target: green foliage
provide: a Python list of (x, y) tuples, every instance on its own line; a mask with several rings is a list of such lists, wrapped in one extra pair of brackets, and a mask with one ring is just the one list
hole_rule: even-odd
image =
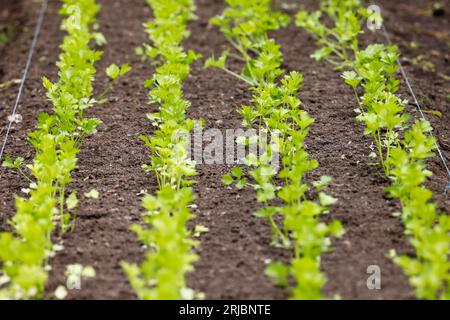
[[(37, 298), (41, 296), (48, 276), (47, 261), (53, 253), (53, 245), (51, 241), (51, 235), (55, 228), (55, 221), (60, 221), (60, 230), (65, 232), (70, 222), (70, 211), (76, 207), (78, 201), (74, 192), (65, 200), (65, 188), (71, 181), (71, 172), (77, 168), (78, 146), (85, 136), (94, 132), (97, 125), (101, 123), (99, 119), (87, 119), (83, 116), (86, 109), (94, 105), (92, 84), (95, 73), (94, 63), (101, 57), (101, 52), (90, 50), (89, 45), (92, 38), (90, 28), (99, 9), (94, 0), (65, 0), (60, 13), (67, 17), (62, 24), (62, 29), (68, 32), (61, 47), (62, 51), (57, 65), (59, 69), (59, 81), (54, 83), (44, 77), (43, 82), (53, 106), (53, 114), (43, 113), (39, 115), (37, 130), (29, 134), (29, 140), (36, 150), (32, 164), (26, 166), (32, 176), (30, 187), (30, 195), (28, 199), (16, 196), (16, 213), (10, 221), (14, 231), (0, 233), (0, 261), (2, 265), (1, 276), (4, 284), (0, 290), (0, 299), (22, 299)], [(17, 169), (23, 174), (21, 167), (24, 159), (18, 158), (14, 161), (8, 156), (3, 164), (7, 168)]]
[[(243, 124), (248, 127), (258, 126), (260, 132), (271, 133), (271, 142), (260, 156), (250, 153), (245, 160), (250, 169), (249, 173), (254, 183), (249, 185), (254, 187), (258, 201), (265, 205), (253, 215), (267, 220), (273, 229), (273, 246), (294, 249), (295, 255), (288, 265), (277, 262), (270, 264), (266, 270), (266, 274), (274, 279), (275, 284), (287, 286), (291, 277), (297, 285), (291, 290), (293, 299), (322, 299), (321, 290), (326, 281), (324, 274), (320, 271), (320, 255), (330, 249), (330, 236), (339, 236), (344, 232), (339, 222), (327, 224), (320, 221), (322, 215), (328, 212), (328, 206), (333, 204), (335, 199), (323, 193), (319, 193), (317, 201), (307, 200), (306, 193), (311, 187), (304, 182), (305, 175), (317, 167), (317, 161), (311, 160), (305, 148), (304, 141), (314, 120), (301, 107), (301, 100), (297, 97), (303, 81), (301, 73), (293, 71), (287, 74), (281, 68), (283, 58), (278, 44), (268, 36), (268, 32), (287, 25), (289, 18), (285, 14), (272, 11), (270, 0), (256, 0), (248, 1), (228, 0), (229, 7), (219, 16), (212, 19), (210, 23), (217, 25), (236, 51), (237, 56), (227, 50), (223, 52), (219, 59), (210, 58), (206, 62), (205, 67), (217, 67), (249, 84), (253, 93), (251, 104), (242, 106), (238, 111), (244, 119)], [(243, 185), (242, 180), (247, 181), (241, 169), (233, 168), (232, 172), (222, 177), (222, 182), (229, 186), (237, 181), (237, 188)], [(231, 56), (245, 63), (244, 68), (237, 73), (226, 67), (227, 58)], [(276, 171), (271, 162), (273, 157), (280, 155), (282, 166), (280, 172)], [(317, 189), (322, 189), (330, 181), (323, 181), (317, 184)], [(282, 205), (276, 207), (271, 205), (274, 200)], [(282, 221), (282, 229), (277, 221), (277, 215)], [(262, 143), (257, 139), (253, 139), (256, 144)]]
[(115, 64), (112, 64), (106, 68), (105, 72), (107, 76), (111, 79), (111, 81), (107, 87), (105, 89), (99, 96), (97, 99), (99, 105), (100, 104), (106, 103), (108, 101), (106, 97), (113, 89), (118, 79), (129, 73), (132, 69), (130, 65), (128, 64), (122, 64), (120, 67)]
[(14, 161), (8, 154), (5, 158), (4, 162), (2, 163), (2, 167), (10, 169), (19, 169), (22, 165), (24, 161), (24, 158), (20, 157), (17, 157)]
[(99, 194), (98, 190), (94, 189), (91, 190), (83, 195), (87, 198), (94, 199), (98, 199), (100, 194)]
[(125, 75), (126, 74), (131, 71), (131, 67), (127, 64), (124, 64), (119, 67), (115, 64), (111, 64), (106, 70), (106, 73), (109, 78), (114, 81), (115, 80), (120, 77)]
[(228, 6), (222, 14), (211, 19), (210, 23), (219, 27), (221, 31), (229, 42), (239, 54), (238, 59), (245, 61), (245, 65), (240, 74), (229, 70), (226, 66), (228, 51), (224, 51), (218, 60), (209, 58), (204, 66), (209, 67), (218, 67), (231, 74), (245, 81), (250, 85), (256, 86), (265, 82), (269, 83), (274, 81), (281, 73), (280, 67), (282, 57), (277, 44), (273, 40), (268, 38), (268, 31), (275, 30), (288, 25), (290, 20), (289, 16), (281, 12), (273, 11), (271, 7), (271, 0), (250, 0), (246, 1), (232, 0), (227, 0)]
[(247, 180), (244, 176), (243, 170), (239, 167), (235, 167), (231, 169), (231, 173), (226, 175), (222, 176), (221, 180), (223, 184), (228, 185), (232, 185), (230, 184), (236, 183), (236, 187), (239, 189), (243, 189), (246, 185), (247, 184)]
[(147, 195), (142, 202), (147, 211), (143, 216), (146, 227), (136, 225), (132, 227), (138, 237), (148, 248), (145, 261), (139, 265), (123, 262), (123, 268), (133, 288), (140, 299), (158, 300), (177, 299), (193, 299), (196, 295), (186, 286), (186, 273), (193, 271), (193, 264), (197, 259), (197, 255), (192, 251), (197, 242), (192, 240), (192, 233), (188, 228), (187, 224), (193, 217), (188, 208), (194, 197), (190, 186), (194, 182), (188, 178), (196, 176), (195, 163), (189, 160), (186, 150), (190, 140), (189, 136), (196, 123), (186, 117), (186, 111), (191, 103), (183, 97), (183, 82), (190, 72), (190, 65), (201, 56), (192, 51), (185, 51), (180, 43), (189, 35), (186, 24), (194, 18), (195, 6), (193, 0), (147, 0), (154, 13), (154, 19), (145, 25), (152, 44), (137, 52), (159, 63), (152, 78), (145, 82), (145, 86), (150, 89), (149, 98), (151, 103), (159, 106), (158, 112), (147, 116), (157, 129), (152, 136), (144, 136), (140, 138), (150, 150), (150, 165), (143, 165), (143, 169), (154, 173), (158, 181), (159, 189), (156, 196)]
[(400, 199), (402, 206), (402, 220), (404, 224), (406, 233), (411, 237), (411, 243), (416, 253), (416, 257), (392, 255), (394, 262), (400, 266), (410, 278), (410, 282), (416, 289), (417, 296), (422, 299), (450, 299), (450, 265), (448, 259), (450, 252), (450, 220), (448, 215), (438, 213), (435, 202), (432, 202), (433, 193), (422, 185), (431, 174), (426, 168), (424, 160), (433, 156), (433, 151), (436, 145), (435, 139), (427, 134), (431, 129), (430, 123), (423, 121), (417, 121), (405, 135), (403, 145), (394, 149), (388, 163), (392, 166), (391, 174), (393, 182), (388, 189), (389, 196)]
[[(353, 57), (358, 50), (358, 37), (362, 32), (362, 26), (368, 20), (377, 24), (381, 24), (381, 17), (378, 13), (370, 12), (361, 6), (361, 0), (320, 0), (320, 10), (312, 13), (301, 11), (296, 15), (296, 23), (298, 27), (305, 28), (316, 38), (317, 42), (320, 47), (311, 57), (318, 61), (325, 59), (340, 69), (353, 66)], [(332, 27), (328, 27), (321, 19), (325, 14), (331, 18), (334, 24)]]
[[(426, 169), (426, 160), (434, 156), (433, 151), (436, 147), (436, 140), (428, 134), (432, 131), (431, 124), (424, 120), (418, 121), (411, 125), (403, 102), (396, 94), (400, 83), (395, 77), (397, 66), (396, 62), (399, 57), (396, 47), (391, 45), (373, 44), (360, 51), (358, 47), (358, 36), (361, 32), (361, 25), (368, 19), (379, 24), (382, 19), (376, 14), (367, 12), (357, 0), (340, 1), (336, 0), (321, 0), (321, 11), (312, 13), (300, 12), (297, 16), (297, 25), (306, 29), (316, 37), (321, 48), (314, 55), (317, 60), (326, 59), (339, 69), (348, 69), (341, 74), (346, 83), (353, 88), (359, 105), (356, 110), (358, 120), (365, 124), (365, 134), (372, 136), (377, 145), (381, 165), (387, 177), (391, 178), (391, 184), (386, 190), (389, 196), (400, 200), (402, 208), (401, 217), (407, 234), (415, 251), (415, 256), (399, 256), (391, 250), (391, 256), (395, 263), (399, 265), (409, 277), (411, 285), (416, 289), (417, 297), (423, 299), (450, 299), (450, 264), (448, 260), (450, 252), (450, 227), (448, 215), (439, 213), (436, 204), (432, 200), (433, 193), (424, 187), (426, 180), (432, 173)], [(325, 13), (333, 24), (330, 28), (320, 22), (320, 18)], [(364, 91), (360, 98), (359, 91)]]
[(265, 270), (265, 274), (270, 277), (277, 286), (286, 287), (288, 286), (289, 280), (290, 269), (289, 266), (283, 263), (279, 262), (273, 262), (268, 265)]
[(191, 239), (191, 232), (186, 229), (187, 222), (193, 217), (186, 206), (194, 199), (191, 188), (183, 188), (175, 191), (169, 184), (159, 190), (156, 197), (148, 195), (143, 199), (143, 206), (147, 211), (143, 218), (150, 227), (143, 227), (139, 225), (132, 226), (132, 230), (136, 233), (139, 239), (149, 248), (146, 255), (146, 260), (139, 266), (123, 262), (123, 267), (129, 278), (130, 282), (140, 299), (149, 300), (173, 300), (182, 298), (182, 290), (186, 288), (186, 282), (185, 278), (187, 273), (193, 271), (193, 264), (197, 259), (197, 255), (192, 252), (192, 247), (196, 245), (195, 241)]
[[(404, 113), (404, 108), (403, 103), (395, 94), (398, 89), (399, 81), (392, 76), (397, 69), (396, 61), (398, 57), (395, 46), (373, 45), (369, 45), (365, 50), (357, 52), (355, 63), (356, 79), (360, 81), (364, 89), (364, 94), (360, 101), (359, 115), (357, 119), (365, 124), (365, 134), (371, 135), (376, 142), (380, 161), (387, 176), (390, 175), (390, 167), (387, 163), (392, 148), (399, 144), (399, 133), (407, 126), (408, 114)], [(357, 81), (347, 79), (346, 82), (353, 81)]]
[(332, 180), (333, 179), (329, 176), (322, 176), (319, 181), (314, 182), (313, 185), (318, 191), (320, 191), (327, 187), (331, 182)]

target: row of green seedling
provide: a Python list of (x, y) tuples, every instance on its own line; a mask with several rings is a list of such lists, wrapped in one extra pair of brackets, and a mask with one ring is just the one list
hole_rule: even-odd
[(154, 134), (141, 137), (150, 151), (150, 165), (144, 165), (143, 169), (154, 174), (158, 184), (156, 195), (146, 195), (143, 200), (143, 206), (146, 211), (142, 216), (146, 226), (134, 225), (132, 229), (147, 248), (145, 260), (139, 265), (123, 262), (123, 267), (133, 288), (140, 299), (151, 300), (184, 299), (193, 299), (197, 295), (186, 285), (186, 274), (194, 269), (193, 264), (198, 258), (192, 249), (197, 245), (186, 223), (194, 217), (188, 207), (195, 197), (191, 186), (194, 182), (190, 179), (196, 175), (195, 164), (189, 159), (187, 149), (190, 141), (189, 134), (197, 123), (187, 118), (186, 111), (191, 103), (183, 97), (183, 83), (189, 74), (191, 65), (199, 56), (192, 51), (185, 52), (181, 42), (190, 35), (186, 25), (194, 18), (195, 6), (192, 0), (146, 0), (153, 11), (154, 19), (145, 25), (152, 45), (147, 44), (137, 50), (146, 60), (150, 60), (156, 69), (151, 79), (146, 81), (145, 86), (150, 89), (149, 98), (151, 104), (158, 107), (158, 111), (147, 116), (155, 128)]
[[(345, 81), (354, 91), (358, 104), (356, 110), (357, 120), (365, 125), (364, 133), (374, 139), (377, 150), (368, 156), (377, 160), (384, 173), (392, 181), (386, 191), (389, 196), (399, 200), (401, 204), (401, 212), (394, 214), (400, 217), (404, 225), (405, 231), (415, 252), (415, 257), (404, 255), (398, 256), (393, 249), (389, 255), (396, 264), (400, 266), (409, 277), (411, 285), (415, 288), (417, 297), (423, 299), (450, 299), (450, 264), (448, 260), (450, 251), (450, 217), (438, 211), (436, 203), (432, 201), (433, 193), (423, 186), (431, 173), (426, 167), (426, 160), (434, 156), (433, 150), (437, 147), (435, 139), (429, 134), (432, 130), (430, 123), (424, 120), (413, 120), (405, 106), (407, 102), (402, 100), (397, 93), (400, 81), (394, 76), (398, 68), (397, 60), (399, 55), (396, 47), (392, 45), (372, 44), (359, 51), (358, 38), (363, 29), (363, 24), (368, 21), (371, 26), (379, 26), (382, 22), (380, 16), (363, 8), (358, 0), (321, 0), (320, 11), (310, 13), (303, 11), (298, 13), (296, 21), (298, 26), (307, 29), (316, 39), (321, 48), (312, 55), (317, 60), (326, 60), (333, 64), (342, 74)], [(330, 27), (322, 21), (322, 15), (328, 18), (334, 23)]]
[[(305, 140), (314, 121), (301, 107), (302, 103), (298, 97), (303, 81), (301, 73), (294, 71), (287, 74), (281, 67), (283, 58), (278, 44), (268, 36), (268, 32), (286, 26), (290, 20), (289, 16), (272, 9), (272, 2), (268, 0), (227, 0), (228, 6), (222, 14), (212, 19), (211, 24), (218, 26), (231, 45), (230, 51), (224, 51), (218, 59), (213, 58), (207, 59), (206, 66), (219, 68), (247, 83), (253, 94), (250, 104), (239, 107), (238, 112), (243, 116), (243, 125), (249, 128), (257, 128), (258, 132), (271, 135), (272, 140), (263, 153), (258, 155), (250, 153), (245, 160), (249, 173), (248, 178), (240, 167), (233, 168), (231, 173), (222, 178), (224, 183), (230, 185), (235, 182), (238, 188), (252, 187), (256, 192), (257, 201), (262, 204), (262, 208), (255, 213), (256, 216), (267, 220), (273, 229), (273, 246), (291, 249), (292, 255), (288, 263), (279, 261), (270, 263), (266, 269), (266, 274), (273, 278), (277, 285), (289, 287), (290, 297), (294, 299), (323, 299), (322, 289), (327, 279), (321, 270), (320, 255), (330, 250), (330, 237), (343, 235), (343, 229), (339, 220), (328, 223), (320, 221), (337, 200), (322, 191), (332, 179), (325, 177), (310, 185), (305, 179), (305, 175), (318, 167), (317, 160), (311, 160), (305, 148)], [(242, 62), (243, 68), (239, 71), (228, 69), (227, 62), (230, 58)], [(280, 171), (271, 164), (275, 156), (279, 156), (281, 160)], [(245, 144), (261, 144), (259, 137), (250, 137)]]
[(67, 17), (62, 21), (62, 27), (67, 33), (61, 46), (62, 53), (57, 64), (59, 71), (56, 84), (44, 77), (43, 82), (53, 107), (53, 113), (41, 113), (38, 118), (37, 130), (29, 133), (29, 141), (35, 149), (35, 156), (31, 164), (25, 164), (23, 158), (12, 159), (8, 156), (2, 165), (8, 168), (17, 169), (29, 183), (29, 187), (22, 190), (29, 195), (15, 197), (16, 212), (10, 221), (11, 231), (0, 233), (0, 299), (30, 299), (42, 296), (50, 267), (47, 260), (54, 255), (55, 247), (52, 241), (52, 234), (58, 226), (61, 234), (73, 227), (74, 220), (71, 215), (78, 202), (76, 193), (66, 194), (66, 188), (72, 180), (71, 174), (77, 167), (77, 157), (80, 145), (85, 137), (95, 132), (97, 126), (102, 122), (98, 119), (84, 117), (85, 112), (97, 102), (92, 98), (93, 90), (92, 83), (96, 72), (94, 65), (103, 53), (90, 49), (89, 44), (93, 38), (101, 39), (101, 35), (90, 31), (100, 7), (92, 0), (64, 0), (60, 14)]

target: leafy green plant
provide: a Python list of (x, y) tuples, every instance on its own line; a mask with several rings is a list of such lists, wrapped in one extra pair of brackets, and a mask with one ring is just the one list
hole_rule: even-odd
[(448, 214), (440, 214), (437, 209), (436, 203), (432, 202), (433, 193), (422, 185), (431, 174), (427, 169), (424, 161), (432, 156), (436, 145), (435, 139), (427, 134), (433, 129), (427, 121), (416, 121), (412, 128), (406, 132), (401, 146), (392, 150), (392, 155), (389, 160), (392, 167), (391, 174), (393, 182), (387, 190), (390, 196), (399, 199), (402, 205), (401, 217), (407, 234), (411, 239), (411, 243), (415, 250), (416, 256), (412, 257), (406, 255), (398, 256), (394, 251), (390, 252), (394, 262), (400, 266), (410, 278), (410, 282), (416, 289), (417, 296), (422, 299), (450, 299), (450, 281), (449, 277), (450, 271), (449, 261), (450, 245), (450, 220)]
[(62, 233), (70, 227), (71, 219), (70, 212), (76, 208), (78, 201), (75, 192), (66, 197), (66, 186), (72, 181), (71, 172), (77, 168), (77, 156), (80, 144), (84, 137), (95, 132), (101, 121), (84, 117), (84, 112), (96, 102), (92, 97), (93, 88), (92, 84), (96, 71), (93, 64), (101, 58), (101, 53), (90, 49), (89, 44), (93, 37), (90, 31), (99, 7), (94, 0), (64, 0), (64, 4), (60, 12), (65, 18), (61, 26), (67, 33), (61, 46), (62, 52), (58, 64), (59, 78), (56, 84), (44, 77), (43, 82), (53, 106), (53, 114), (41, 113), (38, 119), (37, 130), (29, 134), (29, 140), (36, 150), (32, 164), (26, 165), (26, 170), (31, 174), (31, 178), (24, 171), (22, 157), (13, 160), (8, 156), (3, 163), (4, 167), (18, 170), (30, 183), (29, 198), (15, 197), (16, 213), (10, 221), (13, 231), (0, 233), (0, 260), (2, 264), (0, 292), (0, 299), (27, 299), (40, 297), (44, 289), (48, 271), (47, 261), (54, 253), (55, 247), (51, 241), (51, 235), (58, 224)]
[[(238, 53), (238, 55), (232, 54), (228, 51), (224, 51), (219, 59), (209, 58), (206, 62), (206, 67), (217, 67), (231, 74), (253, 86), (262, 82), (260, 81), (273, 82), (280, 74), (279, 66), (282, 58), (277, 45), (274, 41), (268, 38), (268, 31), (278, 29), (287, 25), (290, 20), (289, 16), (281, 12), (273, 11), (271, 7), (271, 0), (250, 0), (248, 1), (226, 1), (229, 5), (222, 14), (211, 19), (210, 23), (219, 27), (221, 31), (232, 46)], [(242, 60), (245, 64), (241, 72), (235, 72), (226, 67), (227, 60), (230, 55), (235, 59)]]
[(123, 262), (123, 267), (129, 278), (131, 284), (140, 299), (149, 300), (170, 300), (183, 298), (183, 291), (187, 291), (185, 278), (187, 273), (193, 271), (193, 264), (199, 257), (191, 250), (197, 243), (191, 239), (191, 233), (186, 227), (187, 222), (193, 218), (187, 206), (194, 199), (191, 188), (173, 189), (169, 184), (158, 190), (156, 197), (148, 195), (143, 199), (143, 205), (147, 212), (143, 215), (144, 222), (152, 228), (144, 228), (139, 225), (134, 225), (132, 229), (143, 243), (149, 248), (147, 252), (145, 262), (139, 266)]
[(236, 182), (236, 186), (239, 190), (240, 189), (244, 188), (247, 182), (247, 180), (244, 176), (243, 170), (239, 167), (235, 167), (231, 169), (231, 173), (229, 174), (224, 175), (221, 180), (225, 185), (230, 185)]
[(376, 142), (381, 165), (385, 172), (386, 176), (390, 176), (390, 165), (387, 163), (391, 153), (391, 149), (399, 144), (399, 134), (406, 128), (409, 116), (407, 113), (404, 113), (405, 108), (402, 100), (395, 95), (399, 85), (399, 81), (393, 76), (397, 68), (396, 61), (398, 57), (396, 46), (370, 45), (365, 50), (357, 52), (356, 56), (355, 71), (344, 72), (343, 77), (346, 83), (352, 86), (355, 92), (361, 82), (364, 88), (364, 95), (360, 98), (358, 98), (359, 106), (355, 111), (359, 113), (357, 120), (365, 124), (365, 134), (371, 135)]
[[(316, 61), (326, 60), (332, 64), (339, 70), (353, 65), (353, 57), (358, 50), (358, 37), (362, 32), (363, 23), (367, 21), (374, 22), (374, 26), (381, 25), (381, 16), (375, 12), (371, 12), (363, 7), (360, 0), (320, 0), (320, 10), (310, 13), (306, 11), (300, 11), (296, 16), (296, 23), (298, 27), (305, 28), (315, 37), (320, 48), (316, 50), (312, 56)], [(334, 24), (333, 26), (329, 27), (321, 20), (325, 14), (331, 18)]]
[[(379, 23), (382, 19), (375, 14), (369, 14), (357, 0), (340, 1), (334, 0), (321, 0), (321, 10), (310, 14), (303, 11), (298, 13), (296, 22), (298, 26), (306, 29), (315, 36), (320, 47), (313, 57), (317, 60), (326, 59), (340, 70), (345, 70), (342, 75), (345, 82), (353, 88), (358, 104), (357, 119), (365, 124), (365, 134), (371, 135), (376, 143), (381, 166), (384, 172), (391, 180), (391, 184), (386, 190), (389, 196), (400, 200), (402, 211), (395, 214), (401, 217), (405, 230), (416, 253), (414, 257), (404, 255), (399, 257), (393, 249), (390, 253), (391, 257), (404, 271), (409, 277), (411, 285), (415, 287), (417, 296), (422, 299), (450, 299), (450, 265), (448, 261), (450, 250), (450, 227), (448, 215), (439, 213), (436, 204), (432, 200), (433, 193), (424, 187), (425, 180), (432, 174), (426, 168), (426, 160), (434, 156), (433, 151), (436, 147), (436, 140), (428, 134), (433, 130), (430, 123), (424, 120), (416, 121), (411, 125), (410, 116), (406, 111), (404, 102), (396, 94), (400, 83), (395, 77), (397, 66), (396, 62), (399, 57), (396, 47), (391, 45), (373, 44), (363, 50), (359, 50), (358, 37), (362, 31), (361, 27), (367, 18)], [(322, 14), (326, 14), (333, 24), (330, 28), (320, 21)]]
[[(257, 199), (264, 206), (254, 214), (268, 221), (273, 231), (273, 246), (293, 249), (293, 255), (289, 264), (274, 262), (267, 267), (266, 274), (274, 279), (275, 284), (285, 286), (290, 283), (289, 278), (295, 280), (295, 287), (290, 291), (293, 299), (323, 299), (321, 290), (326, 281), (326, 276), (320, 271), (320, 255), (330, 249), (330, 237), (342, 235), (343, 229), (339, 221), (327, 224), (320, 221), (322, 216), (328, 212), (329, 208), (336, 200), (321, 191), (329, 181), (325, 178), (317, 184), (317, 198), (313, 200), (305, 194), (312, 188), (304, 181), (305, 175), (319, 166), (316, 160), (310, 160), (305, 148), (304, 141), (314, 120), (301, 108), (301, 100), (297, 97), (303, 81), (302, 74), (294, 71), (286, 74), (281, 68), (283, 58), (278, 44), (268, 36), (268, 31), (287, 25), (289, 16), (272, 10), (271, 1), (265, 0), (238, 1), (227, 0), (229, 7), (219, 16), (212, 19), (211, 23), (219, 27), (236, 52), (224, 51), (218, 59), (210, 58), (206, 61), (205, 66), (219, 68), (245, 82), (249, 85), (253, 93), (251, 104), (243, 106), (237, 111), (243, 116), (243, 124), (248, 127), (258, 126), (260, 132), (279, 132), (279, 138), (273, 136), (271, 143), (260, 156), (250, 153), (245, 160), (253, 183), (249, 184), (241, 169), (233, 168), (231, 173), (222, 177), (222, 182), (228, 185), (235, 183), (238, 188), (248, 185), (255, 189)], [(237, 72), (227, 68), (227, 60), (232, 57), (245, 63), (243, 69)], [(281, 157), (282, 167), (278, 173), (270, 162), (278, 152)], [(255, 143), (261, 143), (258, 138), (249, 138)], [(282, 218), (282, 227), (277, 222), (277, 216)], [(273, 203), (281, 203), (277, 207)]]
[(132, 69), (130, 65), (128, 64), (122, 64), (120, 67), (115, 64), (111, 64), (105, 71), (106, 75), (110, 78), (111, 82), (109, 84), (105, 89), (99, 96), (97, 99), (98, 103), (98, 104), (102, 104), (106, 102), (107, 100), (106, 98), (108, 94), (112, 91), (118, 79), (124, 76), (129, 73)]
[(158, 112), (147, 116), (157, 129), (152, 136), (142, 135), (141, 139), (150, 150), (150, 164), (143, 165), (143, 169), (155, 174), (159, 187), (156, 196), (146, 195), (143, 201), (143, 206), (146, 210), (143, 216), (146, 227), (135, 225), (131, 228), (148, 248), (145, 261), (139, 265), (123, 262), (122, 266), (131, 284), (139, 298), (155, 300), (178, 299), (192, 299), (198, 297), (186, 284), (186, 273), (193, 271), (193, 264), (197, 259), (197, 255), (192, 251), (197, 242), (192, 239), (193, 233), (186, 225), (193, 217), (187, 205), (195, 199), (191, 187), (193, 181), (189, 179), (196, 175), (195, 163), (189, 160), (186, 150), (190, 140), (189, 135), (197, 122), (186, 117), (186, 111), (191, 104), (183, 96), (183, 82), (190, 72), (190, 65), (200, 56), (192, 51), (185, 51), (181, 44), (182, 40), (189, 36), (186, 23), (195, 18), (195, 8), (193, 0), (146, 0), (154, 12), (154, 19), (146, 24), (146, 30), (152, 43), (145, 45), (146, 51), (140, 52), (155, 63), (156, 70), (152, 78), (146, 81), (145, 86), (150, 89), (149, 98), (151, 103), (159, 106)]

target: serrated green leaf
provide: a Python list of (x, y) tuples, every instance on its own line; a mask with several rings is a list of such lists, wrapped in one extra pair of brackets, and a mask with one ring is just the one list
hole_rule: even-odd
[(221, 177), (221, 180), (223, 184), (228, 186), (229, 185), (233, 184), (234, 180), (234, 179), (231, 174), (226, 174)]
[(120, 73), (120, 68), (115, 64), (111, 64), (106, 70), (106, 72), (107, 76), (113, 80), (115, 80), (119, 77)]

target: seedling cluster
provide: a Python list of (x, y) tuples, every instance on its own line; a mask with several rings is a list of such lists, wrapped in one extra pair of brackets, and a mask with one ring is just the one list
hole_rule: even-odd
[[(437, 142), (429, 133), (433, 130), (429, 122), (424, 120), (413, 120), (406, 108), (406, 103), (397, 94), (400, 82), (395, 76), (398, 66), (397, 61), (399, 57), (396, 46), (391, 45), (371, 44), (361, 51), (358, 41), (359, 36), (362, 32), (362, 25), (369, 19), (376, 24), (381, 22), (381, 17), (364, 9), (359, 1), (320, 0), (320, 10), (312, 13), (302, 11), (297, 14), (296, 21), (298, 26), (307, 30), (316, 37), (319, 48), (312, 57), (318, 60), (327, 60), (343, 72), (342, 76), (346, 83), (353, 88), (358, 104), (356, 109), (357, 119), (365, 125), (365, 134), (372, 136), (376, 144), (380, 166), (392, 184), (385, 190), (389, 196), (400, 200), (402, 211), (395, 214), (401, 217), (406, 233), (415, 252), (415, 257), (403, 255), (399, 257), (393, 249), (389, 254), (395, 263), (399, 265), (409, 277), (411, 285), (416, 289), (417, 297), (423, 299), (450, 299), (450, 264), (448, 259), (450, 252), (450, 220), (448, 215), (439, 213), (436, 203), (432, 201), (433, 193), (423, 185), (431, 173), (426, 167), (426, 160), (434, 156), (434, 150), (437, 146)], [(326, 15), (334, 24), (330, 28), (320, 19)]]
[(186, 24), (196, 16), (194, 2), (190, 0), (181, 1), (175, 0), (147, 0), (153, 10), (154, 19), (145, 25), (152, 45), (145, 45), (145, 50), (139, 51), (158, 65), (152, 77), (144, 84), (149, 90), (150, 103), (158, 106), (158, 112), (147, 115), (157, 130), (150, 136), (145, 135), (140, 138), (150, 150), (150, 165), (143, 165), (143, 169), (154, 174), (158, 182), (159, 187), (156, 195), (146, 195), (143, 200), (143, 207), (147, 210), (142, 219), (149, 227), (138, 225), (132, 226), (138, 237), (148, 249), (145, 261), (139, 265), (123, 262), (123, 267), (131, 283), (139, 298), (148, 300), (163, 299), (192, 299), (196, 294), (186, 286), (186, 273), (193, 271), (193, 264), (199, 257), (192, 251), (197, 242), (192, 239), (192, 232), (187, 227), (187, 222), (194, 217), (187, 206), (195, 199), (191, 186), (193, 182), (190, 178), (196, 175), (195, 163), (188, 158), (187, 148), (190, 140), (189, 134), (197, 122), (186, 117), (186, 111), (191, 103), (183, 97), (183, 82), (190, 72), (190, 65), (200, 56), (192, 51), (185, 52), (181, 41), (190, 35)]
[[(286, 26), (290, 20), (289, 16), (277, 11), (272, 11), (272, 1), (267, 0), (229, 1), (227, 9), (219, 16), (212, 19), (211, 23), (218, 26), (238, 56), (231, 55), (231, 51), (224, 51), (218, 59), (211, 58), (206, 61), (206, 67), (217, 67), (246, 82), (254, 95), (249, 105), (241, 106), (238, 111), (243, 117), (243, 124), (248, 127), (258, 126), (259, 131), (279, 132), (279, 138), (270, 145), (263, 154), (258, 157), (251, 152), (246, 159), (250, 176), (255, 184), (247, 184), (255, 189), (257, 200), (264, 205), (254, 215), (269, 221), (274, 234), (272, 245), (292, 250), (292, 256), (289, 263), (273, 262), (267, 266), (266, 274), (272, 277), (277, 285), (288, 286), (291, 278), (295, 281), (295, 285), (290, 291), (293, 299), (323, 299), (321, 290), (326, 282), (326, 277), (320, 269), (320, 255), (330, 249), (330, 236), (340, 237), (344, 231), (339, 220), (327, 224), (321, 221), (322, 217), (337, 200), (326, 194), (323, 190), (330, 179), (323, 178), (324, 183), (313, 184), (305, 181), (305, 175), (318, 167), (318, 162), (309, 158), (304, 142), (314, 121), (301, 107), (301, 102), (298, 96), (303, 81), (302, 74), (296, 71), (286, 73), (281, 67), (283, 57), (278, 44), (268, 36), (268, 32)], [(246, 178), (242, 178), (242, 169), (233, 168), (231, 174), (222, 178), (224, 184), (230, 184), (236, 179), (238, 188), (245, 188)], [(228, 70), (227, 61), (229, 57), (242, 61), (243, 67), (241, 71)], [(277, 173), (271, 164), (271, 160), (276, 152), (281, 155), (282, 169)], [(311, 193), (315, 188), (315, 197), (308, 197), (306, 193)], [(250, 138), (248, 143), (258, 143), (258, 139)], [(281, 227), (277, 224), (277, 216), (282, 218)]]
[(50, 268), (47, 261), (54, 253), (54, 245), (51, 240), (53, 231), (58, 227), (61, 233), (66, 232), (74, 223), (71, 213), (77, 206), (78, 201), (75, 193), (66, 194), (66, 186), (72, 181), (71, 174), (77, 167), (77, 157), (81, 143), (85, 137), (96, 132), (97, 126), (102, 122), (98, 119), (85, 117), (86, 110), (95, 105), (92, 85), (96, 71), (94, 65), (100, 58), (103, 53), (91, 49), (89, 45), (94, 36), (91, 29), (100, 8), (93, 0), (65, 0), (60, 13), (66, 17), (62, 23), (62, 27), (67, 33), (61, 46), (62, 51), (58, 64), (59, 80), (55, 83), (44, 77), (43, 82), (53, 107), (53, 114), (43, 113), (39, 114), (37, 130), (29, 134), (29, 141), (35, 149), (35, 156), (31, 164), (24, 165), (24, 158), (12, 159), (8, 156), (2, 166), (19, 170), (29, 182), (29, 197), (16, 196), (15, 200), (17, 211), (10, 221), (13, 231), (0, 234), (0, 253), (2, 288), (0, 292), (0, 299), (18, 299), (39, 298), (43, 292)]
[[(12, 158), (8, 155), (1, 166), (11, 169), (15, 169), (29, 182), (29, 188), (23, 189), (30, 197), (16, 196), (15, 202), (17, 211), (10, 222), (13, 231), (0, 234), (0, 243), (1, 281), (0, 298), (26, 299), (40, 297), (44, 289), (50, 268), (48, 261), (61, 245), (52, 243), (52, 235), (57, 229), (61, 235), (74, 228), (76, 216), (75, 211), (79, 202), (76, 192), (67, 194), (67, 187), (72, 181), (72, 173), (77, 167), (77, 156), (83, 141), (86, 137), (97, 132), (97, 127), (102, 123), (101, 119), (85, 117), (86, 111), (98, 103), (93, 94), (93, 84), (96, 73), (95, 64), (101, 57), (103, 53), (89, 47), (93, 41), (103, 45), (104, 39), (100, 32), (95, 32), (96, 16), (101, 7), (93, 0), (63, 0), (63, 5), (59, 13), (65, 17), (60, 28), (68, 33), (62, 42), (58, 66), (58, 81), (54, 83), (44, 76), (43, 84), (47, 92), (47, 97), (52, 103), (52, 113), (43, 112), (39, 114), (37, 128), (34, 132), (29, 133), (29, 143), (35, 148), (35, 155), (31, 164), (25, 164), (23, 157)], [(110, 74), (112, 81), (126, 73), (131, 69), (123, 64), (118, 75)], [(93, 190), (84, 197), (99, 197)]]

